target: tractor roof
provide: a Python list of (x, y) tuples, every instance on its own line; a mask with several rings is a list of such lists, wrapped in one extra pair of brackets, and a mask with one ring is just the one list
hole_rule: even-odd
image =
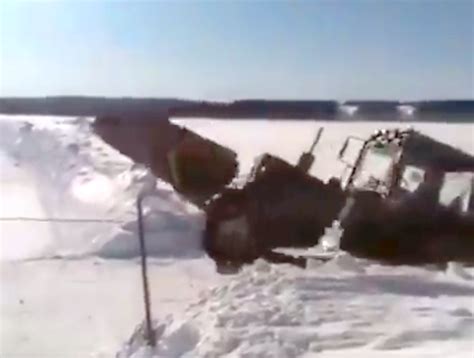
[(383, 147), (395, 143), (396, 145), (403, 146), (403, 160), (406, 165), (410, 165), (422, 168), (433, 168), (445, 172), (474, 172), (474, 156), (445, 143), (439, 141), (412, 129), (405, 130), (395, 129), (383, 130), (378, 131), (368, 139), (370, 144), (375, 147)]
[(410, 134), (404, 143), (404, 157), (407, 164), (420, 167), (430, 167), (435, 168), (444, 172), (474, 172), (474, 156), (452, 146), (438, 141), (430, 137), (414, 131)]

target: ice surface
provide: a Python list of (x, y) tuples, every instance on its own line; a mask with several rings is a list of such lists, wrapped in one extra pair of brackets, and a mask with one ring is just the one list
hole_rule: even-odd
[[(136, 196), (148, 182), (146, 171), (108, 146), (92, 133), (89, 126), (91, 119), (27, 116), (0, 116), (0, 212), (2, 217), (37, 217), (114, 219), (119, 222), (72, 223), (58, 222), (0, 222), (1, 258), (1, 295), (0, 356), (5, 357), (17, 356), (66, 357), (114, 357), (118, 351), (121, 357), (348, 357), (472, 357), (474, 326), (474, 270), (450, 264), (446, 271), (424, 268), (386, 267), (345, 255), (323, 264), (319, 262), (304, 270), (284, 265), (275, 266), (260, 260), (235, 276), (219, 276), (200, 248), (200, 236), (204, 219), (201, 213), (185, 202), (166, 185), (159, 183), (156, 197), (145, 199), (145, 226), (148, 247), (152, 256), (149, 267), (153, 315), (158, 331), (157, 347), (153, 351), (144, 345), (142, 329), (137, 328), (143, 317), (135, 206)], [(344, 166), (336, 162), (337, 151), (348, 134), (365, 136), (388, 123), (287, 122), (186, 120), (178, 122), (237, 151), (241, 161), (241, 175), (247, 174), (256, 156), (267, 150), (296, 164), (300, 152), (308, 148), (318, 127), (324, 125), (326, 130), (316, 151), (316, 162), (312, 172), (324, 179), (343, 173)], [(474, 154), (474, 125), (414, 123), (417, 129)], [(443, 193), (443, 200), (447, 202), (469, 188), (469, 177), (456, 174)], [(389, 123), (393, 127), (407, 123)]]

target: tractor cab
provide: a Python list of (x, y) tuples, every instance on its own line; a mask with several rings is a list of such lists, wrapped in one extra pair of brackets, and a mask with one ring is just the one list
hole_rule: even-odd
[[(366, 140), (355, 137), (348, 137), (339, 152), (339, 159), (346, 164), (349, 174), (341, 179), (346, 190), (351, 191), (370, 191), (378, 193), (382, 198), (401, 199), (411, 194), (426, 195), (439, 193), (444, 184), (446, 174), (451, 173), (474, 172), (474, 157), (460, 150), (422, 134), (412, 129), (403, 130), (399, 129), (378, 130)], [(354, 141), (359, 143), (359, 150), (352, 162), (346, 158), (350, 156), (349, 149)]]
[[(443, 263), (454, 260), (474, 262), (474, 216), (469, 212), (474, 204), (472, 183), (469, 196), (464, 196), (462, 205), (444, 205), (440, 203), (440, 196), (447, 174), (474, 172), (474, 157), (462, 151), (413, 130), (395, 130), (377, 131), (368, 139), (363, 141), (353, 163), (346, 162), (350, 171), (344, 182), (344, 188), (348, 196), (346, 205), (339, 216), (344, 231), (340, 241), (340, 248), (356, 256), (374, 259), (399, 264)], [(347, 156), (349, 143), (354, 138), (348, 138), (340, 152), (340, 159), (344, 161)]]

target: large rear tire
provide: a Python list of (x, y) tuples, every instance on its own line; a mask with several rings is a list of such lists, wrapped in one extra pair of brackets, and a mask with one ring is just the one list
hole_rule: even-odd
[(207, 217), (204, 238), (204, 246), (207, 253), (216, 263), (218, 268), (222, 266), (239, 268), (246, 263), (252, 262), (258, 256), (255, 242), (252, 234), (252, 230), (247, 210), (247, 201), (244, 191), (237, 189), (228, 189), (206, 206), (206, 211)]

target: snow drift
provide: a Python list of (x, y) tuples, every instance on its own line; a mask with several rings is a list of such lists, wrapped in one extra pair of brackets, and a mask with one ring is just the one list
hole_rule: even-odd
[[(0, 221), (2, 236), (2, 259), (26, 259), (64, 256), (99, 255), (105, 257), (132, 257), (138, 254), (135, 217), (135, 200), (143, 182), (149, 174), (144, 168), (139, 167), (94, 136), (90, 128), (91, 119), (83, 119), (22, 117), (12, 120), (4, 116), (0, 121), (0, 156), (2, 167), (1, 190), (2, 197), (1, 216), (5, 218), (22, 218), (53, 219), (53, 221)], [(150, 255), (188, 255), (187, 248), (194, 254), (199, 247), (198, 233), (202, 224), (198, 212), (180, 200), (167, 185), (161, 185), (158, 190), (159, 195), (145, 201), (145, 223), (149, 237), (154, 238), (159, 232), (160, 240), (150, 239)]]
[(119, 353), (119, 357), (143, 358), (148, 357), (331, 357), (342, 351), (341, 357), (356, 354), (373, 357), (410, 355), (428, 357), (454, 356), (467, 358), (473, 353), (474, 316), (472, 304), (474, 285), (458, 276), (458, 282), (451, 282), (446, 275), (415, 268), (399, 267), (396, 270), (353, 259), (349, 256), (342, 256), (337, 260), (324, 264), (314, 265), (310, 270), (302, 271), (293, 267), (273, 266), (261, 261), (246, 269), (227, 283), (202, 294), (199, 300), (189, 307), (184, 318), (175, 319), (164, 316), (156, 320), (157, 347), (153, 349), (147, 348), (143, 338), (143, 326), (139, 326), (130, 340)]

